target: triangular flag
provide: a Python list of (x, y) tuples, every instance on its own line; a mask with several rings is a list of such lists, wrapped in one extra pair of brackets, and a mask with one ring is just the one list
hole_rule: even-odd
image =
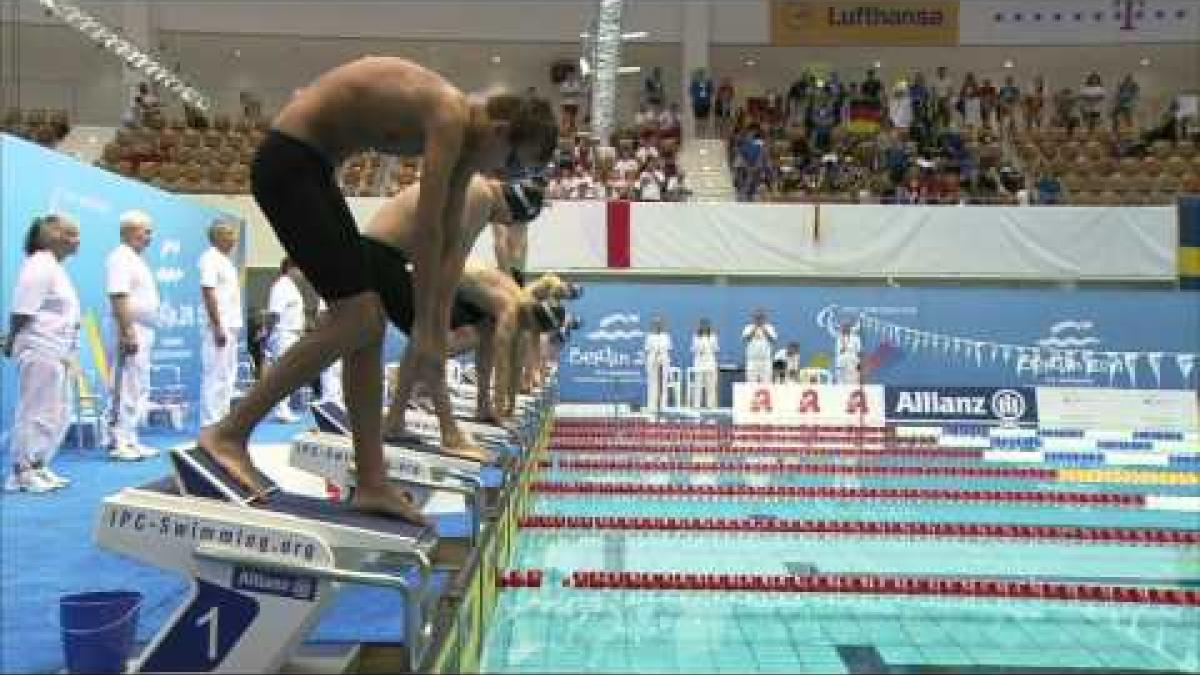
[(1194, 354), (1176, 354), (1175, 358), (1178, 367), (1182, 375), (1184, 382), (1188, 382), (1195, 363), (1196, 355)]
[(1110, 386), (1114, 386), (1115, 382), (1116, 372), (1122, 368), (1123, 364), (1120, 353), (1110, 352), (1106, 352), (1105, 354), (1109, 359), (1108, 372), (1109, 374)]
[(1132, 387), (1136, 387), (1136, 377), (1137, 361), (1142, 355), (1136, 352), (1128, 352), (1124, 354), (1124, 359), (1130, 380), (1130, 384)]
[(1154, 377), (1156, 388), (1161, 386), (1161, 375), (1160, 366), (1163, 353), (1155, 352), (1145, 354)]

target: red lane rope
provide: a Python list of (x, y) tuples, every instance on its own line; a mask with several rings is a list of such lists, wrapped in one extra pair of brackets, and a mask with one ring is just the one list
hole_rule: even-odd
[(747, 591), (783, 593), (815, 593), (942, 596), (1040, 599), (1069, 601), (1149, 604), (1200, 607), (1200, 590), (1190, 589), (965, 578), (889, 576), (862, 574), (794, 576), (788, 575), (682, 573), (678, 572), (630, 572), (576, 571), (562, 581), (564, 586), (582, 589), (601, 589)]
[(905, 457), (928, 458), (984, 459), (983, 449), (959, 448), (908, 448), (904, 447), (866, 448), (796, 447), (776, 447), (682, 446), (655, 446), (620, 444), (587, 446), (575, 444), (549, 447), (550, 454), (594, 454), (613, 453), (636, 454), (723, 454), (746, 455), (753, 454), (863, 457)]
[(1007, 538), (1031, 540), (1064, 540), (1145, 545), (1200, 545), (1200, 530), (1093, 527), (1022, 525), (1017, 524), (868, 521), (843, 521), (746, 518), (696, 518), (609, 516), (559, 516), (534, 514), (519, 519), (519, 527), (527, 529), (588, 529), (654, 531), (717, 531), (751, 533), (804, 533), (893, 536)]
[(506, 570), (496, 575), (496, 584), (498, 588), (522, 587), (527, 588), (538, 588), (542, 586), (543, 576), (543, 570), (539, 569), (518, 570), (513, 569), (511, 570)]
[(533, 483), (533, 490), (545, 494), (617, 494), (632, 495), (726, 497), (736, 496), (823, 499), (873, 499), (927, 501), (958, 501), (981, 502), (1126, 506), (1141, 507), (1145, 505), (1145, 495), (1128, 493), (1095, 493), (907, 488), (858, 488), (835, 486), (793, 486), (701, 485), (664, 485), (633, 483), (607, 483), (538, 481)]
[(590, 459), (564, 459), (553, 462), (544, 460), (539, 463), (539, 467), (566, 470), (654, 471), (707, 473), (718, 472), (731, 472), (776, 474), (791, 473), (795, 474), (948, 477), (1027, 479), (1032, 480), (1054, 480), (1059, 476), (1056, 469), (1036, 468), (948, 466), (863, 466), (784, 462), (770, 464), (746, 462), (702, 462)]

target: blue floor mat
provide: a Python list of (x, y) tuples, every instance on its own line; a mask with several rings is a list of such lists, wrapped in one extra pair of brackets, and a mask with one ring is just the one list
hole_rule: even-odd
[[(136, 640), (150, 640), (183, 598), (185, 581), (155, 568), (102, 551), (93, 544), (92, 529), (102, 499), (120, 488), (139, 485), (166, 475), (170, 470), (165, 454), (139, 462), (110, 462), (100, 450), (63, 451), (54, 462), (55, 470), (74, 481), (68, 489), (46, 495), (10, 494), (0, 495), (0, 570), (3, 582), (0, 592), (0, 672), (56, 672), (65, 666), (60, 637), (58, 601), (63, 595), (94, 590), (136, 590), (144, 594)], [(386, 590), (353, 588), (336, 600), (310, 638), (314, 641), (398, 641), (404, 627), (400, 595)], [(260, 425), (253, 438), (254, 443), (284, 443), (309, 423)], [(143, 437), (143, 442), (164, 449), (193, 438), (179, 433)], [(448, 533), (464, 529), (461, 519), (439, 518), (439, 530)]]

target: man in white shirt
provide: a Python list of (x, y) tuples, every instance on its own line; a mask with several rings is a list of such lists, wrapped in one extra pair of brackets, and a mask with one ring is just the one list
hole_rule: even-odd
[(776, 381), (780, 383), (792, 383), (799, 382), (800, 358), (798, 342), (791, 342), (783, 349), (777, 350), (774, 357), (774, 364), (776, 368)]
[(671, 362), (670, 353), (672, 348), (671, 337), (665, 330), (664, 320), (659, 315), (653, 319), (650, 332), (645, 336), (644, 355), (647, 377), (647, 390), (646, 411), (657, 414), (666, 404), (666, 389), (667, 372)]
[[(282, 356), (303, 335), (305, 320), (303, 296), (294, 278), (302, 273), (287, 257), (280, 263), (280, 273), (270, 290), (268, 303), (267, 326), (268, 333), (267, 344), (267, 354), (272, 363), (279, 360)], [(291, 410), (290, 397), (284, 397), (276, 407), (276, 417), (278, 421), (288, 423), (295, 422), (300, 418)]]
[(156, 455), (158, 450), (140, 444), (137, 431), (148, 398), (152, 351), (159, 308), (159, 294), (153, 273), (142, 256), (152, 239), (153, 232), (151, 216), (140, 210), (131, 210), (120, 215), (120, 232), (121, 244), (110, 253), (106, 261), (106, 291), (109, 296), (118, 333), (118, 341), (113, 390), (111, 442), (109, 456), (114, 459), (128, 461)]
[(650, 160), (645, 169), (638, 178), (637, 185), (640, 199), (644, 201), (661, 201), (666, 179), (665, 173), (661, 170), (657, 158)]
[(719, 347), (717, 335), (712, 330), (710, 320), (702, 317), (696, 333), (693, 337), (691, 349), (693, 356), (692, 370), (696, 381), (695, 399), (691, 402), (693, 406), (704, 409), (717, 408), (718, 358)]
[(241, 286), (237, 269), (229, 256), (238, 243), (238, 232), (235, 224), (226, 220), (218, 220), (210, 226), (208, 234), (211, 245), (201, 256), (198, 263), (202, 297), (208, 321), (203, 331), (201, 356), (202, 360), (201, 425), (208, 426), (218, 421), (228, 413), (236, 379), (239, 331), (244, 327)]
[[(331, 402), (344, 405), (342, 381), (342, 361), (340, 358), (320, 373), (321, 396), (319, 402)], [(325, 299), (318, 298), (318, 321), (322, 320), (322, 315), (329, 310)]]
[(61, 214), (34, 219), (25, 240), (25, 255), (13, 293), (9, 332), (6, 340), (0, 342), (0, 351), (15, 362), (18, 387), (10, 447), (12, 471), (5, 483), (5, 491), (48, 492), (68, 485), (70, 481), (54, 473), (49, 466), (68, 429), (70, 380), (78, 371), (77, 359), (80, 306), (76, 291), (61, 261), (78, 251), (79, 227)]
[(745, 326), (742, 336), (745, 347), (745, 359), (746, 381), (753, 383), (770, 383), (771, 377), (773, 346), (778, 339), (775, 329), (768, 323), (765, 311), (761, 309), (756, 309), (752, 317), (752, 323)]
[(862, 345), (858, 332), (857, 324), (853, 324), (847, 321), (842, 324), (835, 348), (836, 384), (861, 384), (860, 369)]

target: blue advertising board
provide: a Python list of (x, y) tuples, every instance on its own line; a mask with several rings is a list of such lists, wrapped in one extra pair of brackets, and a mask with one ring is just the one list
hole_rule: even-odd
[[(196, 263), (208, 246), (207, 227), (224, 213), (136, 181), (81, 163), (67, 155), (4, 134), (0, 137), (0, 313), (7, 328), (11, 295), (24, 255), (22, 243), (33, 218), (53, 212), (68, 215), (80, 224), (81, 248), (64, 264), (78, 291), (82, 308), (81, 364), (87, 386), (107, 390), (106, 378), (112, 362), (113, 324), (104, 286), (104, 260), (119, 242), (119, 215), (128, 209), (139, 209), (152, 216), (154, 231), (152, 244), (143, 252), (158, 282), (161, 300), (151, 386), (168, 385), (196, 410), (200, 388), (200, 341), (205, 322)], [(11, 360), (0, 360), (0, 434), (10, 430), (16, 401), (16, 368)], [(186, 424), (194, 428), (198, 415), (191, 414)], [(241, 268), (240, 246), (234, 261)]]
[(1191, 293), (1161, 290), (1080, 290), (969, 288), (873, 288), (860, 286), (683, 284), (639, 282), (593, 282), (570, 309), (585, 321), (562, 350), (560, 381), (564, 400), (642, 402), (646, 391), (642, 350), (646, 331), (655, 315), (663, 317), (673, 340), (672, 365), (686, 367), (691, 363), (691, 338), (701, 317), (709, 318), (720, 340), (720, 364), (735, 367), (745, 363), (741, 333), (755, 308), (763, 308), (779, 334), (779, 348), (796, 341), (804, 366), (832, 367), (838, 331), (844, 323), (856, 324), (862, 342), (868, 382), (918, 387), (957, 386), (1014, 388), (1040, 385), (1150, 389), (1196, 389), (1195, 361), (1200, 348), (1200, 305)]

